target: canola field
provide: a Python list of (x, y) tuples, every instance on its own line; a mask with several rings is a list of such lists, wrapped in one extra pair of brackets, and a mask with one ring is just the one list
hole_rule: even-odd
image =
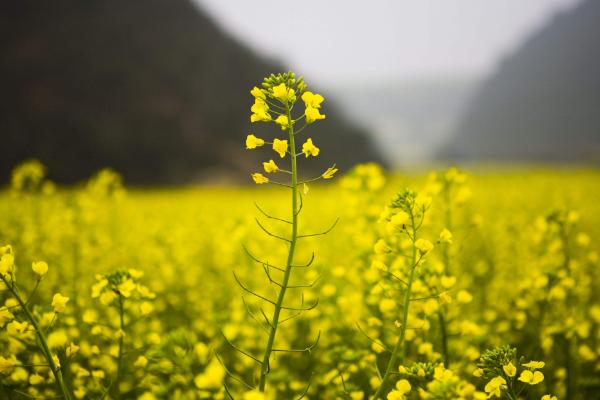
[(248, 172), (257, 187), (209, 187), (154, 190), (127, 189), (117, 173), (106, 168), (78, 187), (60, 188), (47, 179), (45, 167), (32, 159), (14, 168), (10, 186), (0, 193), (0, 399), (226, 399), (259, 400), (334, 399), (355, 400), (600, 399), (600, 279), (598, 245), (600, 237), (600, 171), (591, 169), (525, 168), (474, 168), (470, 173), (451, 168), (426, 173), (388, 174), (375, 164), (361, 164), (349, 171), (339, 171), (334, 163), (317, 177), (304, 177), (304, 166), (320, 153), (318, 136), (311, 125), (327, 117), (322, 111), (323, 96), (309, 91), (303, 80), (289, 73), (268, 76), (260, 86), (252, 89), (251, 123), (275, 123), (284, 133), (271, 139), (257, 132), (247, 134), (246, 149), (268, 154), (261, 172)]
[[(398, 235), (398, 218), (389, 218), (391, 201), (409, 187), (430, 204), (418, 234), (433, 245), (420, 262), (412, 290), (403, 361), (392, 375), (389, 398), (478, 399), (493, 395), (493, 378), (501, 377), (519, 398), (539, 399), (548, 393), (558, 398), (591, 399), (600, 397), (600, 314), (598, 256), (600, 209), (600, 172), (592, 170), (549, 170), (463, 173), (453, 169), (430, 174), (386, 175), (377, 165), (361, 165), (327, 185), (313, 185), (304, 197), (300, 232), (321, 232), (339, 217), (339, 222), (327, 235), (302, 238), (298, 244), (299, 260), (308, 263), (314, 250), (314, 263), (293, 273), (291, 285), (314, 285), (289, 289), (289, 306), (307, 311), (285, 310), (276, 346), (297, 352), (277, 352), (271, 360), (268, 387), (263, 394), (245, 387), (257, 378), (257, 362), (234, 348), (259, 358), (267, 336), (264, 312), (268, 317), (270, 304), (245, 291), (236, 281), (263, 297), (274, 298), (277, 269), (266, 269), (249, 255), (276, 267), (286, 255), (286, 244), (265, 234), (254, 219), (280, 233), (287, 225), (265, 217), (253, 204), (274, 215), (288, 215), (289, 194), (282, 188), (199, 188), (160, 190), (127, 190), (118, 175), (106, 169), (77, 189), (58, 189), (44, 178), (39, 165), (29, 162), (16, 171), (13, 186), (0, 196), (2, 246), (3, 280), (0, 315), (0, 398), (56, 398), (61, 395), (30, 321), (7, 286), (13, 281), (41, 329), (72, 398), (193, 399), (244, 398), (294, 399), (304, 394), (309, 399), (366, 399), (375, 394), (401, 324), (404, 285), (410, 242)], [(544, 362), (542, 381), (534, 385), (518, 379), (530, 360)]]

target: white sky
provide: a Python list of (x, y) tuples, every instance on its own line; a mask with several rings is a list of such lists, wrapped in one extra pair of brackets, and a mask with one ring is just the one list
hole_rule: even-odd
[(427, 76), (480, 76), (490, 72), (500, 57), (510, 52), (529, 34), (559, 10), (571, 7), (582, 0), (322, 0), (287, 1), (283, 0), (194, 0), (218, 20), (221, 26), (260, 53), (278, 59), (308, 79), (325, 84), (343, 83), (353, 79), (365, 82), (390, 79), (399, 80)]

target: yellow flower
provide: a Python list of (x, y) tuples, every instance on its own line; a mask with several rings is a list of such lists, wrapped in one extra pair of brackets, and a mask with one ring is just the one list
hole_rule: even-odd
[(5, 358), (1, 356), (0, 357), (0, 374), (7, 374), (11, 372), (15, 366), (16, 366), (17, 362), (15, 358)]
[(474, 371), (473, 371), (472, 375), (476, 377), (481, 377), (483, 374), (483, 370), (480, 368), (478, 368)]
[(110, 304), (115, 299), (117, 295), (112, 290), (102, 293), (99, 297), (99, 301), (100, 299), (101, 304), (106, 305)]
[(311, 107), (316, 109), (320, 108), (321, 104), (324, 100), (323, 96), (319, 94), (315, 94), (309, 91), (306, 91), (306, 92), (302, 94), (301, 98), (307, 107)]
[(154, 309), (154, 306), (149, 302), (144, 302), (140, 304), (140, 311), (141, 315), (147, 315), (151, 313)]
[(411, 390), (411, 386), (408, 380), (404, 379), (400, 379), (396, 384), (396, 390), (401, 394), (403, 395), (410, 392)]
[(395, 390), (393, 390), (387, 394), (387, 400), (405, 400), (405, 396), (400, 392)]
[(544, 376), (542, 372), (538, 371), (524, 370), (519, 377), (518, 380), (527, 383), (531, 385), (535, 385), (543, 381), (544, 380)]
[(141, 355), (135, 360), (134, 365), (135, 367), (144, 368), (146, 367), (148, 363), (148, 359), (145, 356)]
[(42, 384), (43, 382), (44, 384), (44, 378), (41, 376), (37, 374), (32, 374), (29, 378), (29, 384), (33, 386)]
[(3, 275), (7, 275), (14, 265), (14, 258), (13, 254), (8, 253), (3, 255), (2, 256), (0, 260), (0, 274)]
[(275, 121), (276, 124), (280, 125), (280, 126), (282, 130), (286, 130), (289, 126), (289, 119), (287, 116), (281, 115), (277, 117)]
[(326, 115), (320, 113), (319, 109), (311, 107), (306, 107), (305, 112), (306, 122), (310, 124), (318, 120), (322, 120), (326, 118)]
[(269, 179), (260, 173), (254, 173), (250, 175), (256, 184), (261, 184), (268, 183), (269, 181)]
[(484, 389), (487, 394), (488, 392), (488, 398), (495, 397), (501, 398), (501, 390), (506, 387), (506, 381), (503, 377), (499, 376), (497, 376), (489, 381), (486, 385)]
[(407, 224), (409, 220), (410, 216), (409, 218), (409, 214), (403, 211), (399, 211), (399, 212), (393, 215), (390, 219), (389, 223), (392, 228), (403, 228), (405, 224)]
[(374, 250), (376, 254), (382, 254), (391, 252), (391, 248), (381, 239), (379, 239), (374, 246)]
[(69, 298), (61, 295), (60, 293), (56, 293), (53, 297), (52, 304), (54, 311), (58, 313), (61, 312), (66, 308), (66, 304), (69, 300)]
[(415, 246), (419, 251), (421, 255), (425, 255), (426, 254), (432, 250), (434, 246), (431, 242), (425, 239), (419, 239), (415, 242)]
[(331, 179), (338, 170), (334, 165), (333, 167), (329, 167), (322, 175), (322, 178), (325, 179)]
[(302, 152), (304, 153), (307, 158), (311, 155), (315, 157), (319, 155), (320, 149), (314, 145), (311, 138), (308, 138), (306, 142), (303, 144), (302, 148)]
[(72, 342), (71, 342), (69, 346), (66, 349), (66, 354), (67, 358), (70, 358), (76, 355), (80, 348), (80, 347)]
[(293, 101), (295, 97), (295, 93), (293, 89), (289, 88), (283, 83), (281, 83), (281, 84), (272, 88), (273, 97), (274, 97), (284, 103), (289, 101)]
[(250, 92), (253, 97), (257, 99), (266, 100), (266, 96), (264, 92), (259, 88), (255, 86)]
[(0, 309), (0, 328), (4, 326), (7, 323), (11, 321), (14, 317), (14, 316), (11, 312), (6, 309)]
[(446, 243), (451, 244), (452, 242), (452, 234), (448, 229), (444, 228), (441, 232), (440, 234), (439, 241), (443, 243)]
[(455, 285), (457, 278), (454, 276), (447, 276), (445, 275), (440, 278), (440, 283), (443, 288), (448, 289)]
[(263, 139), (259, 138), (252, 134), (249, 134), (246, 139), (246, 149), (254, 149), (262, 146), (266, 143)]
[(269, 113), (269, 108), (265, 101), (259, 98), (255, 98), (255, 102), (251, 108), (252, 115), (251, 116), (251, 122), (264, 121), (271, 121), (271, 117)]
[(544, 368), (545, 364), (545, 362), (541, 361), (530, 361), (530, 362), (523, 364), (522, 365), (527, 368), (533, 369), (533, 370), (537, 369), (541, 369)]
[(273, 160), (268, 161), (270, 162), (263, 162), (263, 167), (266, 173), (273, 173), (279, 171), (279, 168)]
[(557, 400), (559, 399), (555, 396), (549, 394), (545, 394), (547, 395), (542, 396), (541, 400)]
[(20, 322), (16, 320), (14, 320), (8, 324), (6, 328), (7, 329), (7, 333), (12, 336), (16, 336), (24, 333), (28, 331), (29, 329), (29, 323), (25, 322)]
[(264, 394), (257, 389), (254, 389), (243, 394), (242, 399), (243, 400), (266, 400), (266, 398)]
[(280, 156), (282, 158), (284, 158), (286, 154), (288, 147), (288, 142), (289, 141), (285, 140), (274, 139), (272, 146), (273, 150), (277, 152)]
[(132, 293), (136, 288), (137, 287), (135, 283), (131, 279), (127, 279), (120, 284), (119, 284), (117, 289), (123, 297), (128, 298), (130, 297)]
[(42, 261), (38, 262), (36, 262), (32, 263), (32, 270), (41, 277), (45, 275), (46, 274), (48, 270), (48, 266), (46, 262)]
[(510, 362), (502, 367), (504, 371), (508, 377), (513, 377), (515, 376), (517, 371), (516, 367), (511, 363), (513, 362)]

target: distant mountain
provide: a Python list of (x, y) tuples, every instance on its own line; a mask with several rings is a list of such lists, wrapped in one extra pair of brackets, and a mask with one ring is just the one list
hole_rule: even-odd
[(367, 85), (356, 84), (335, 86), (330, 90), (335, 99), (341, 104), (356, 123), (366, 127), (373, 133), (382, 152), (393, 166), (403, 166), (430, 161), (441, 144), (446, 142), (455, 129), (479, 82), (477, 78), (457, 77), (425, 77), (417, 79), (383, 82), (372, 82)]
[[(144, 184), (170, 184), (225, 177), (246, 177), (267, 154), (244, 151), (244, 137), (252, 128), (263, 134), (263, 127), (252, 127), (249, 121), (250, 88), (261, 81), (264, 75), (283, 70), (281, 65), (261, 58), (225, 34), (189, 0), (55, 0), (49, 1), (20, 0), (0, 2), (0, 139), (4, 153), (0, 160), (0, 180), (5, 182), (12, 167), (25, 158), (37, 157), (48, 166), (53, 178), (64, 183), (83, 179), (99, 168), (109, 166), (123, 173), (128, 182)], [(343, 120), (334, 106), (328, 101), (323, 107), (329, 119), (315, 125), (313, 138), (322, 149), (323, 156), (306, 163), (306, 168), (315, 172), (335, 161), (342, 169), (361, 161), (381, 161), (381, 157), (361, 130)]]
[(499, 65), (496, 72), (483, 83), (470, 103), (452, 141), (439, 152), (442, 157), (453, 159), (474, 159), (600, 162), (600, 0), (586, 0), (571, 10), (560, 13), (548, 24), (524, 42), (518, 50)]

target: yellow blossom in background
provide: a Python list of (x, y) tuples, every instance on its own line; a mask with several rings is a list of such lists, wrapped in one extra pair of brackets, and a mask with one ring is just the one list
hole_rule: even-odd
[(432, 243), (429, 241), (425, 239), (419, 239), (415, 242), (415, 246), (419, 251), (421, 255), (424, 255), (431, 251), (434, 247)]
[(319, 155), (320, 149), (314, 145), (312, 139), (308, 138), (304, 144), (302, 146), (302, 151), (308, 159), (309, 156), (313, 156), (315, 157)]
[(127, 279), (120, 283), (117, 288), (119, 292), (123, 297), (128, 298), (131, 296), (133, 291), (136, 290), (137, 286), (133, 281), (132, 279)]
[(58, 313), (63, 311), (66, 307), (66, 305), (69, 300), (69, 298), (65, 296), (63, 296), (59, 293), (57, 293), (53, 296), (52, 305), (53, 309), (54, 307), (54, 311)]
[(557, 400), (559, 399), (555, 396), (548, 394), (542, 396), (541, 400)]
[(0, 328), (4, 327), (4, 325), (14, 319), (14, 315), (8, 310), (4, 308), (0, 308)]
[(386, 398), (388, 399), (386, 400), (405, 400), (406, 398), (402, 393), (396, 390), (391, 390), (393, 391), (389, 392)]
[(45, 275), (48, 271), (48, 266), (46, 262), (42, 261), (38, 262), (36, 262), (32, 263), (32, 269), (36, 274), (40, 276), (40, 277)]
[(273, 150), (279, 154), (281, 158), (284, 158), (288, 149), (288, 141), (286, 140), (274, 139), (272, 146)]
[(262, 146), (266, 143), (263, 139), (259, 138), (252, 134), (249, 134), (246, 139), (246, 149), (254, 149)]
[(526, 370), (522, 371), (518, 379), (520, 381), (527, 383), (531, 385), (535, 385), (543, 381), (544, 380), (544, 376), (542, 372), (538, 371), (537, 371)]
[(380, 254), (389, 253), (391, 250), (391, 248), (386, 244), (384, 240), (380, 239), (375, 243), (374, 248), (374, 250), (376, 254)]
[(6, 374), (10, 373), (17, 364), (17, 363), (16, 359), (12, 358), (6, 358), (2, 356), (0, 356), (0, 374)]
[(264, 184), (269, 182), (269, 179), (260, 173), (252, 173), (251, 176), (255, 183), (258, 184)]
[(113, 302), (113, 301), (117, 296), (117, 294), (112, 291), (109, 291), (102, 293), (99, 297), (101, 304), (106, 305), (107, 305)]
[(501, 398), (501, 391), (506, 388), (506, 381), (502, 376), (498, 376), (493, 378), (486, 384), (484, 389), (487, 394), (488, 392), (488, 398), (496, 397)]
[(243, 394), (242, 400), (265, 400), (267, 399), (265, 395), (261, 392), (258, 390), (250, 390), (252, 391), (248, 391)]
[(275, 160), (270, 160), (267, 162), (263, 162), (263, 167), (266, 173), (274, 173), (278, 171), (279, 171), (279, 167), (277, 165), (274, 161)]
[(441, 232), (440, 234), (439, 241), (443, 243), (446, 243), (451, 244), (452, 242), (452, 234), (448, 229), (444, 228)]
[(144, 368), (146, 367), (148, 363), (148, 359), (145, 356), (141, 355), (136, 359), (135, 363), (134, 361), (134, 366), (140, 368)]
[(409, 214), (404, 211), (399, 211), (391, 217), (389, 223), (393, 228), (397, 229), (402, 228), (409, 222), (410, 218)]
[(396, 390), (402, 394), (404, 395), (405, 394), (410, 392), (412, 387), (409, 381), (405, 379), (400, 379), (396, 384)]
[(79, 351), (80, 347), (72, 342), (71, 342), (69, 346), (67, 348), (65, 352), (66, 352), (67, 359), (68, 358), (74, 357), (77, 353)]
[(34, 374), (29, 377), (29, 384), (33, 386), (40, 385), (44, 383), (44, 378), (41, 376), (37, 374)]
[(14, 258), (13, 254), (8, 253), (1, 256), (0, 261), (0, 273), (1, 275), (5, 275), (9, 273), (14, 265)]
[(521, 365), (523, 366), (534, 370), (536, 369), (540, 369), (544, 368), (545, 364), (545, 362), (543, 361), (531, 361), (529, 362)]
[(517, 371), (516, 367), (511, 363), (513, 362), (510, 362), (502, 367), (507, 376), (512, 377), (514, 377), (515, 376)]

